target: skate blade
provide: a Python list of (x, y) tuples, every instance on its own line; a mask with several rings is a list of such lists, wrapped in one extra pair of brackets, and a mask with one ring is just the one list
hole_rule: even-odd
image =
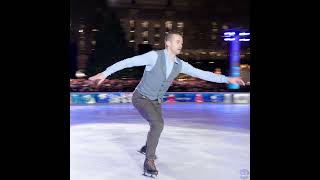
[(144, 155), (145, 155), (147, 154), (139, 150), (136, 151)]
[(157, 174), (152, 174), (145, 172), (141, 175), (152, 178), (156, 178), (153, 176), (157, 176)]

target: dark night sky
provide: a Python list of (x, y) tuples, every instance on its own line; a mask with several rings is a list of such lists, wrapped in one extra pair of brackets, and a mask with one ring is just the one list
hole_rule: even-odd
[[(249, 18), (249, 0), (183, 0), (188, 3), (188, 7), (197, 13), (202, 13), (204, 14), (222, 16), (228, 18), (236, 18), (240, 17)], [(94, 20), (96, 12), (104, 10), (103, 5), (107, 0), (70, 0), (70, 15), (72, 20), (79, 19), (79, 17), (84, 17), (90, 21), (90, 22)]]

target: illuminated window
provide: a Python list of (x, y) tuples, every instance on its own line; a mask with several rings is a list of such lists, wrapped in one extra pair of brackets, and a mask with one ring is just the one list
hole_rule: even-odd
[(148, 31), (144, 31), (142, 34), (142, 37), (146, 37), (147, 39), (148, 35)]
[(172, 21), (167, 21), (165, 22), (166, 32), (168, 32), (172, 30), (172, 24), (173, 26)]
[(154, 28), (155, 33), (160, 33), (160, 24), (156, 24), (155, 23)]
[(218, 27), (216, 22), (213, 22), (211, 23), (212, 27), (212, 31), (216, 33), (217, 31), (218, 33)]
[(148, 21), (143, 21), (145, 22), (141, 23), (142, 27), (142, 31), (148, 31), (149, 23)]
[(215, 68), (214, 73), (217, 74), (221, 74), (221, 68)]
[(142, 34), (143, 43), (146, 44), (148, 43), (148, 31), (144, 31)]
[(146, 21), (142, 23), (141, 23), (143, 28), (148, 28), (149, 24), (149, 23), (150, 22)]
[(211, 30), (216, 33), (217, 31), (218, 33), (218, 29), (214, 28)]
[(130, 32), (134, 32), (135, 30), (135, 21), (134, 20), (130, 20), (129, 22), (130, 28)]
[(177, 31), (181, 33), (183, 33), (184, 23), (182, 22), (178, 22), (177, 25)]
[(129, 23), (130, 23), (130, 27), (135, 27), (135, 21), (134, 20), (130, 20)]
[(184, 27), (184, 23), (182, 22), (178, 22), (177, 25), (178, 28), (183, 28)]
[(230, 28), (226, 25), (224, 25), (223, 24), (222, 29), (226, 30)]

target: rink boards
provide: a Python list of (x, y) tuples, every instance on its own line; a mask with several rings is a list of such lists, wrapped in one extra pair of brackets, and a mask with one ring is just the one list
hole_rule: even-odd
[[(250, 104), (250, 93), (240, 93), (218, 92), (168, 92), (163, 96), (164, 103), (182, 103), (186, 102), (201, 103), (217, 103), (238, 104)], [(90, 92), (86, 93), (70, 93), (70, 105), (85, 105), (98, 104), (121, 103), (131, 103), (132, 92)]]

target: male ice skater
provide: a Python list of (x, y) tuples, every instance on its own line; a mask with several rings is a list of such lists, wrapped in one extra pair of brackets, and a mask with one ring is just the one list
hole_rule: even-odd
[(140, 151), (146, 155), (144, 163), (144, 176), (146, 172), (150, 176), (159, 174), (154, 162), (156, 158), (155, 154), (161, 132), (162, 132), (164, 125), (161, 108), (161, 105), (163, 101), (163, 96), (169, 88), (175, 78), (181, 73), (182, 73), (208, 81), (220, 83), (231, 83), (245, 85), (243, 81), (238, 77), (227, 77), (223, 75), (215, 74), (211, 72), (198, 69), (192, 66), (188, 63), (178, 58), (176, 55), (180, 54), (183, 43), (183, 37), (177, 32), (169, 32), (165, 37), (165, 49), (156, 51), (151, 51), (147, 53), (129, 58), (116, 63), (109, 67), (104, 71), (96, 75), (89, 78), (89, 80), (97, 81), (99, 84), (110, 75), (122, 69), (138, 66), (145, 66), (144, 74), (140, 82), (137, 86), (133, 93), (132, 100), (133, 105), (143, 117), (148, 121), (150, 128), (147, 137), (146, 145), (143, 146)]

